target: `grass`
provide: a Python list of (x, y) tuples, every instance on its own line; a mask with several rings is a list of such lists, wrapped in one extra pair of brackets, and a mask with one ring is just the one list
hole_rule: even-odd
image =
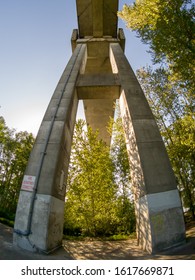
[(131, 233), (130, 235), (120, 234), (115, 235), (108, 237), (106, 237), (106, 240), (111, 241), (117, 241), (124, 240), (135, 239), (136, 237), (136, 233)]
[(14, 227), (14, 221), (12, 220), (10, 220), (6, 218), (0, 217), (0, 222), (3, 224), (7, 225), (11, 227)]
[(130, 235), (120, 234), (118, 234), (110, 236), (96, 237), (80, 236), (76, 236), (64, 235), (64, 239), (66, 240), (73, 241), (120, 241), (124, 240), (135, 239), (136, 237), (136, 233), (131, 233)]

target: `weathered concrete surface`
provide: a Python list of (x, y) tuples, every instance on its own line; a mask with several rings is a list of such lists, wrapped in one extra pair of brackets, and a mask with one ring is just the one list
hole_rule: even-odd
[(131, 172), (132, 184), (134, 189), (136, 210), (137, 230), (138, 241), (142, 248), (152, 253), (176, 245), (174, 244), (185, 242), (185, 228), (181, 203), (178, 192), (175, 178), (163, 141), (150, 108), (142, 90), (119, 44), (113, 42), (110, 46), (110, 56), (113, 72), (118, 73), (121, 86), (120, 106), (123, 123), (126, 136), (127, 147), (131, 168)]
[(185, 230), (181, 205), (180, 198), (177, 190), (170, 190), (172, 191), (155, 193), (146, 195), (137, 200), (135, 204), (137, 221), (137, 233), (138, 241), (141, 247), (145, 250), (149, 252), (154, 253), (185, 243)]
[[(50, 195), (37, 194), (35, 203), (34, 207), (32, 224), (31, 228), (32, 234), (26, 237), (18, 234), (14, 233), (14, 243), (18, 246), (25, 249), (32, 251), (41, 250), (39, 251), (47, 252), (55, 248), (61, 247), (61, 244), (63, 236), (64, 210), (64, 202)], [(20, 230), (25, 231), (27, 227), (27, 219), (28, 217), (24, 215), (26, 208), (28, 208), (30, 204), (30, 200), (29, 193), (23, 191), (20, 196), (19, 207), (17, 214), (17, 226)]]
[(33, 176), (36, 180), (32, 190), (29, 191), (21, 189), (20, 196), (16, 215), (15, 224), (14, 243), (19, 246), (28, 250), (38, 250), (49, 251), (61, 245), (63, 228), (64, 206), (64, 199), (66, 188), (66, 183), (73, 131), (75, 122), (78, 104), (78, 100), (76, 92), (76, 81), (79, 74), (83, 72), (85, 65), (86, 45), (78, 45), (63, 74), (57, 86), (44, 117), (26, 168), (25, 175)]

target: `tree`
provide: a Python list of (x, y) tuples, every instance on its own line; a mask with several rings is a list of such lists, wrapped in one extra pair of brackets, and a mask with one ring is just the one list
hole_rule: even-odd
[(15, 213), (21, 185), (24, 173), (26, 166), (34, 140), (33, 135), (26, 132), (22, 132), (16, 133), (14, 129), (9, 129), (6, 125), (5, 120), (0, 116), (0, 209), (1, 213), (6, 213), (13, 216)]
[(111, 154), (115, 169), (114, 168), (115, 181), (118, 190), (117, 201), (117, 215), (119, 220), (117, 228), (118, 232), (128, 234), (135, 231), (135, 226), (136, 224), (135, 217), (134, 200), (133, 191), (131, 188), (131, 183), (130, 168), (128, 156), (124, 131), (119, 107), (117, 104), (116, 109), (116, 118), (111, 120), (110, 123), (109, 130), (112, 137)]
[(116, 185), (114, 184), (113, 175), (114, 167), (110, 155), (109, 148), (103, 141), (98, 139), (98, 132), (94, 133), (90, 127), (86, 130), (85, 127), (86, 125), (84, 121), (80, 120), (76, 124), (72, 147), (67, 188), (68, 190), (65, 205), (65, 227), (66, 231), (73, 231), (79, 228), (83, 234), (94, 236), (105, 234), (109, 234), (114, 230), (113, 226), (116, 220)]
[(195, 119), (194, 115), (189, 114), (179, 119), (171, 125), (170, 125), (167, 132), (171, 135), (171, 139), (165, 135), (163, 136), (167, 138), (168, 145), (167, 146), (168, 153), (178, 180), (178, 185), (180, 190), (183, 203), (184, 207), (189, 210), (193, 219), (195, 220), (195, 151)]
[(84, 121), (80, 120), (76, 123), (72, 148), (67, 189), (68, 189), (65, 204), (65, 233), (72, 235), (82, 234), (92, 236), (121, 234), (129, 234), (135, 231), (135, 221), (134, 204), (132, 200), (132, 195), (130, 189), (130, 177), (129, 166), (124, 135), (121, 118), (118, 118), (116, 122), (111, 121), (110, 128), (114, 135), (111, 149), (103, 141), (98, 138), (98, 131), (94, 132), (89, 126), (86, 130), (86, 125)]
[(187, 93), (194, 96), (195, 84), (195, 74), (194, 70), (195, 60), (195, 24), (194, 20), (195, 12), (195, 5), (189, 0), (138, 0), (132, 5), (124, 5), (123, 9), (118, 14), (126, 23), (128, 28), (136, 32), (143, 42), (150, 45), (151, 52), (153, 56), (154, 63), (165, 62), (169, 68), (171, 73), (171, 79), (179, 81), (181, 86), (189, 88)]

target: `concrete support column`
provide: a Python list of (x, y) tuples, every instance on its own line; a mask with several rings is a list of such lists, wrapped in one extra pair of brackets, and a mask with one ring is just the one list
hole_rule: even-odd
[(61, 245), (63, 233), (64, 207), (64, 200), (66, 188), (66, 184), (71, 146), (73, 132), (78, 104), (78, 100), (76, 92), (76, 82), (80, 73), (83, 73), (86, 61), (86, 45), (80, 43), (76, 48), (55, 90), (48, 107), (39, 130), (34, 146), (29, 159), (21, 189), (17, 210), (14, 229), (14, 243), (18, 246), (31, 251), (39, 250), (48, 252)]
[(124, 128), (125, 132), (130, 163), (132, 183), (134, 188), (137, 225), (137, 230), (138, 240), (141, 247), (151, 253), (174, 246), (185, 241), (185, 228), (181, 203), (175, 179), (165, 147), (158, 128), (150, 108), (143, 92), (130, 65), (118, 43), (112, 43), (110, 46), (110, 57), (113, 73), (118, 74), (121, 86), (120, 105)]

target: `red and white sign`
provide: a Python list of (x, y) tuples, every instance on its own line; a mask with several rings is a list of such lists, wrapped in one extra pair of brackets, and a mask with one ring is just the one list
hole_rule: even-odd
[(33, 191), (35, 183), (35, 178), (37, 177), (33, 176), (25, 175), (23, 179), (22, 185), (21, 188), (23, 190), (29, 191)]

